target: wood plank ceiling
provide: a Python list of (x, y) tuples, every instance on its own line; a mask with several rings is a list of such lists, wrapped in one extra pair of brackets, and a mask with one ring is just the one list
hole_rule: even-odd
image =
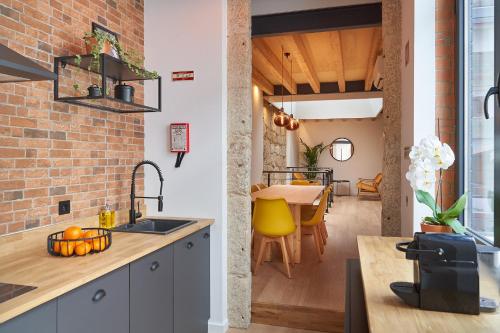
[(259, 86), (267, 95), (281, 95), (281, 51), (283, 46), (284, 52), (290, 52), (293, 63), (293, 76), (290, 75), (290, 62), (285, 57), (283, 73), (283, 84), (286, 94), (322, 93), (362, 91), (371, 91), (373, 71), (377, 56), (382, 54), (381, 26), (375, 27), (338, 30), (332, 31), (284, 35), (253, 38), (253, 82)]

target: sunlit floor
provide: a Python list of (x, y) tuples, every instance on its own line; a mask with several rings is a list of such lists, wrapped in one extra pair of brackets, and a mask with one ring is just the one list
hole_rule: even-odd
[(335, 202), (326, 217), (327, 227), (329, 235), (321, 264), (318, 260), (314, 248), (312, 236), (303, 236), (302, 244), (303, 254), (302, 263), (296, 265), (292, 270), (292, 279), (288, 279), (283, 272), (283, 267), (279, 251), (274, 249), (273, 261), (264, 263), (253, 278), (252, 293), (252, 310), (260, 308), (255, 304), (276, 304), (294, 307), (302, 307), (334, 311), (343, 314), (344, 310), (345, 288), (345, 261), (349, 258), (358, 258), (358, 253), (356, 239), (357, 235), (379, 235), (381, 226), (381, 201), (359, 200), (355, 197), (335, 197)]

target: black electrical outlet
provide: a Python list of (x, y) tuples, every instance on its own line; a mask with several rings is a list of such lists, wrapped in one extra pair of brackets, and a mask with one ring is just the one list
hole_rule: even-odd
[(70, 200), (66, 200), (64, 201), (60, 201), (59, 204), (59, 208), (58, 212), (60, 216), (61, 215), (69, 214), (71, 209)]

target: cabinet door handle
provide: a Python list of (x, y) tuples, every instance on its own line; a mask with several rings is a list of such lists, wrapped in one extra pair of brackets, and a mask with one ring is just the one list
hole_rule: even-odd
[(153, 271), (154, 271), (159, 268), (160, 265), (158, 261), (154, 261), (151, 265), (150, 270)]
[(210, 234), (209, 233), (205, 233), (203, 236), (204, 239), (208, 239), (210, 236)]
[(93, 303), (94, 302), (98, 302), (103, 299), (106, 295), (106, 294), (105, 290), (101, 289), (99, 289), (94, 295), (92, 298)]
[(194, 245), (194, 243), (192, 242), (188, 242), (186, 246), (188, 248), (186, 249), (191, 249)]

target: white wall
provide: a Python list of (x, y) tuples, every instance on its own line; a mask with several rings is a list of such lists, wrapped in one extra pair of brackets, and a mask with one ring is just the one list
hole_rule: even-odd
[(264, 157), (264, 141), (263, 104), (263, 92), (255, 85), (253, 85), (252, 104), (252, 148), (251, 171), (251, 184), (257, 184), (262, 182), (262, 176)]
[[(211, 305), (210, 332), (224, 332), (227, 325), (227, 298), (226, 201), (226, 140), (227, 134), (226, 117), (227, 113), (226, 54), (226, 1), (222, 0), (146, 0), (144, 17), (145, 27), (145, 49), (146, 67), (157, 70), (163, 78), (162, 95), (162, 113), (145, 114), (145, 157), (158, 163), (165, 175), (165, 210), (161, 213), (156, 212), (154, 204), (149, 206), (151, 215), (215, 218), (215, 223), (212, 227), (211, 248)], [(174, 168), (176, 155), (168, 151), (168, 127), (171, 122), (189, 122), (191, 127), (191, 152), (186, 155), (180, 168)], [(145, 174), (145, 194), (157, 195), (158, 183), (156, 172), (146, 167)], [(170, 78), (171, 72), (179, 70), (195, 70), (195, 81), (172, 82)], [(152, 103), (157, 97), (149, 84), (146, 88), (146, 103)]]
[(381, 2), (380, 0), (252, 0), (252, 15), (262, 15), (276, 13), (288, 12), (313, 9), (335, 7)]
[(299, 152), (299, 147), (298, 130), (294, 131), (287, 131), (286, 136), (286, 144), (287, 148), (286, 153), (286, 165), (289, 166), (299, 166), (299, 160), (298, 156)]
[[(406, 23), (402, 25), (402, 52), (401, 56), (402, 76), (402, 93), (401, 98), (402, 120), (402, 145), (401, 180), (402, 184), (401, 207), (402, 235), (410, 236), (415, 232), (420, 230), (420, 222), (422, 218), (430, 213), (429, 209), (416, 201), (414, 194), (405, 177), (410, 161), (404, 152), (405, 147), (409, 149), (412, 145), (417, 144), (424, 137), (435, 133), (435, 93), (436, 89), (435, 76), (435, 0), (410, 0), (402, 2), (402, 20)], [(405, 45), (409, 40), (410, 50), (409, 64), (405, 65)]]
[(356, 183), (359, 178), (373, 178), (378, 173), (382, 171), (383, 145), (383, 122), (380, 117), (375, 120), (371, 119), (355, 120), (351, 119), (341, 120), (315, 120), (303, 121), (299, 129), (299, 136), (309, 145), (315, 145), (320, 143), (329, 144), (336, 138), (343, 137), (350, 139), (354, 145), (354, 155), (347, 161), (343, 162), (339, 162), (332, 158), (328, 149), (323, 152), (319, 160), (319, 167), (331, 167), (334, 171), (334, 179), (346, 179), (351, 181), (351, 194), (356, 195)]

